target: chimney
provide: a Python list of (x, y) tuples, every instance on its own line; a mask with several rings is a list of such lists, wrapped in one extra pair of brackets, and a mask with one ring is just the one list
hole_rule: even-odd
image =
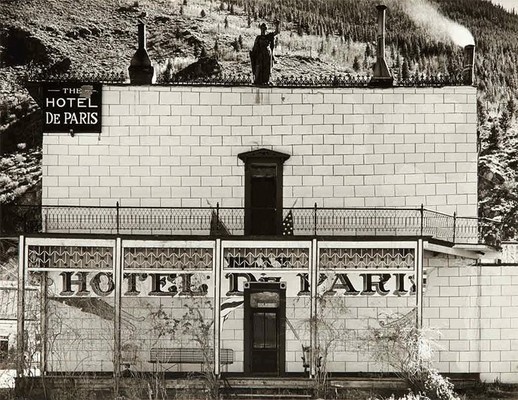
[(468, 45), (464, 47), (464, 62), (463, 75), (462, 79), (464, 84), (469, 85), (474, 85), (475, 76), (474, 71), (475, 45)]
[(146, 37), (145, 24), (141, 21), (138, 22), (138, 48), (131, 60), (129, 69), (130, 83), (136, 85), (148, 85), (152, 83), (154, 73), (154, 69), (152, 65), (146, 49)]
[(393, 79), (385, 60), (385, 15), (387, 7), (384, 5), (377, 5), (378, 15), (377, 55), (377, 57), (373, 72), (373, 76), (371, 80), (371, 85), (381, 87), (389, 87), (393, 86)]

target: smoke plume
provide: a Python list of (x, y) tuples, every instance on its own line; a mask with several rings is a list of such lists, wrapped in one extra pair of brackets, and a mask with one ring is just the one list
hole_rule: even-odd
[(438, 8), (425, 0), (401, 0), (400, 4), (403, 10), (413, 21), (417, 25), (423, 28), (431, 35), (438, 40), (442, 41), (446, 39), (449, 39), (458, 45), (463, 47), (470, 44), (474, 44), (474, 38), (467, 28), (439, 13)]

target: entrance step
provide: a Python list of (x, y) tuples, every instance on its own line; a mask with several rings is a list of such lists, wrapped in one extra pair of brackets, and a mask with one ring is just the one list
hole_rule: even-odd
[(276, 394), (254, 393), (233, 393), (231, 394), (223, 395), (223, 400), (244, 399), (275, 399), (290, 400), (311, 399), (313, 396), (310, 394)]
[(313, 393), (312, 382), (305, 378), (289, 378), (291, 379), (271, 377), (272, 378), (241, 378), (225, 379), (221, 388), (222, 399), (227, 400), (234, 400), (259, 399), (272, 400), (276, 399), (283, 400), (301, 400), (314, 398)]

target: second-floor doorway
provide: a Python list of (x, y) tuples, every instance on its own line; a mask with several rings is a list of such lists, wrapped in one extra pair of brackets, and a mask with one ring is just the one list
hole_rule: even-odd
[(277, 180), (275, 166), (269, 167), (264, 166), (252, 168), (250, 180), (250, 217), (251, 221), (250, 232), (251, 235), (273, 235), (277, 234), (277, 213), (283, 210), (277, 210)]
[(246, 235), (278, 235), (282, 233), (283, 189), (283, 164), (290, 156), (286, 154), (267, 149), (261, 149), (239, 154), (239, 158), (245, 162), (245, 219), (244, 229)]

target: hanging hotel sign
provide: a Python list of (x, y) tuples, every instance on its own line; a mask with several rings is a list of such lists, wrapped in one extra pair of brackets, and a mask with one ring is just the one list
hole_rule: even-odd
[(102, 83), (82, 83), (78, 82), (68, 83), (60, 83), (48, 82), (43, 85), (43, 96), (44, 132), (55, 133), (61, 132), (76, 133), (101, 133), (102, 104)]

